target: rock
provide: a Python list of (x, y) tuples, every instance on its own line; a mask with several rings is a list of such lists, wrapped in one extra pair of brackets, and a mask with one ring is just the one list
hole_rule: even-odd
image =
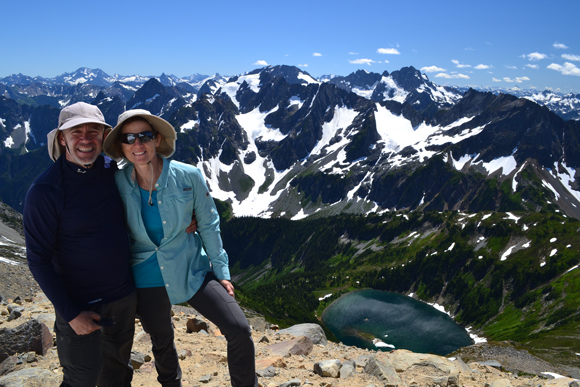
[(313, 371), (317, 374), (321, 376), (326, 377), (338, 378), (340, 375), (340, 370), (342, 365), (340, 360), (335, 359), (331, 360), (328, 360), (315, 363)]
[(339, 376), (342, 380), (343, 379), (350, 377), (354, 374), (356, 369), (356, 365), (354, 361), (350, 360), (348, 360), (343, 362), (339, 372)]
[(4, 361), (8, 357), (18, 353), (28, 352), (33, 351), (40, 355), (45, 355), (48, 350), (53, 347), (53, 339), (51, 334), (46, 325), (40, 323), (36, 320), (30, 320), (25, 323), (15, 328), (9, 329), (4, 329), (0, 330), (0, 361)]
[(394, 369), (398, 372), (404, 372), (411, 367), (431, 367), (438, 370), (446, 375), (459, 372), (459, 368), (452, 361), (440, 356), (427, 354), (415, 353), (405, 350), (395, 350), (390, 357), (390, 361)]
[(140, 368), (141, 366), (147, 362), (149, 362), (153, 359), (149, 355), (138, 352), (132, 351), (131, 354), (131, 363), (134, 369), (136, 370)]
[(512, 387), (510, 380), (506, 379), (499, 379), (494, 381), (488, 386), (491, 387)]
[(268, 325), (264, 317), (251, 317), (253, 318), (248, 318), (248, 322), (251, 326), (254, 331), (261, 332), (265, 332), (268, 327)]
[(364, 368), (365, 374), (375, 377), (385, 385), (390, 384), (401, 385), (402, 381), (393, 367), (385, 361), (375, 356), (375, 357), (370, 358)]
[(491, 360), (487, 361), (483, 361), (478, 363), (484, 366), (488, 366), (496, 368), (500, 370), (502, 369), (502, 366), (498, 361), (494, 360)]
[(259, 343), (268, 343), (270, 342), (267, 336), (265, 334), (259, 341)]
[(0, 363), (0, 376), (7, 374), (15, 370), (16, 366), (18, 363), (19, 359), (15, 356), (10, 356)]
[(280, 385), (280, 387), (297, 387), (301, 385), (301, 380), (299, 379), (293, 379)]
[(327, 345), (327, 339), (323, 329), (320, 325), (311, 323), (305, 323), (303, 324), (298, 324), (285, 329), (279, 331), (280, 334), (289, 334), (296, 337), (300, 336), (304, 336), (309, 337), (314, 344)]
[(13, 372), (5, 376), (0, 377), (0, 386), (5, 387), (27, 387), (50, 386), (58, 386), (62, 379), (48, 370), (37, 368), (29, 368)]
[(456, 366), (458, 368), (459, 372), (465, 373), (469, 373), (473, 372), (471, 368), (459, 357), (458, 357), (451, 361), (453, 361), (453, 362)]
[(212, 379), (212, 375), (208, 375), (210, 374), (202, 376), (199, 380), (201, 383), (209, 383)]
[(262, 369), (270, 367), (270, 366), (280, 368), (286, 368), (287, 364), (284, 362), (284, 358), (282, 357), (270, 357), (266, 358), (256, 359), (256, 369)]
[(54, 325), (55, 321), (55, 317), (56, 318), (54, 313), (41, 313), (36, 316), (36, 320), (41, 323), (46, 325), (52, 333)]
[(24, 311), (24, 308), (20, 306), (11, 308), (11, 305), (8, 305), (8, 309), (10, 313), (10, 314), (7, 321), (11, 321), (17, 319), (22, 316), (22, 312)]
[(565, 377), (561, 378), (559, 378), (547, 381), (544, 385), (546, 387), (574, 387), (578, 385), (579, 384), (577, 380)]
[(209, 332), (209, 325), (205, 321), (195, 317), (196, 318), (188, 319), (186, 326), (187, 326), (187, 333), (198, 332), (202, 331), (203, 330), (207, 332)]
[(307, 355), (311, 352), (313, 348), (313, 344), (310, 338), (303, 336), (285, 342), (277, 343), (273, 344), (266, 347), (271, 354), (280, 356), (287, 357), (291, 355)]
[(259, 377), (267, 378), (271, 378), (277, 375), (279, 373), (278, 372), (275, 367), (271, 366), (269, 366), (266, 368), (261, 370), (257, 370), (256, 373)]
[(180, 360), (184, 360), (187, 357), (192, 356), (192, 354), (191, 350), (183, 350), (178, 353), (178, 357)]

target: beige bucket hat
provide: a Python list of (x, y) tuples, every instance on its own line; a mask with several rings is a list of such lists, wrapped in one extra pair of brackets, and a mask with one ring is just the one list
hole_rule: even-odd
[(97, 123), (105, 126), (105, 130), (110, 130), (111, 126), (106, 123), (102, 113), (98, 107), (84, 102), (78, 102), (62, 109), (59, 115), (58, 127), (49, 132), (47, 136), (47, 142), (49, 155), (52, 160), (55, 161), (65, 152), (65, 148), (60, 144), (57, 134), (59, 130), (63, 130), (71, 128), (75, 126), (87, 123)]
[(162, 135), (161, 144), (157, 147), (156, 152), (168, 158), (174, 154), (177, 134), (175, 130), (171, 124), (162, 118), (154, 115), (148, 111), (143, 109), (131, 109), (119, 115), (117, 124), (108, 135), (104, 142), (103, 148), (105, 153), (112, 158), (117, 160), (124, 157), (117, 146), (119, 137), (121, 133), (121, 129), (125, 121), (134, 117), (142, 117), (151, 124), (156, 132)]

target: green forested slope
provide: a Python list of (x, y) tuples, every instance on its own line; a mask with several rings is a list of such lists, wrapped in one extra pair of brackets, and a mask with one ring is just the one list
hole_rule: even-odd
[[(536, 212), (481, 213), (469, 214), (454, 212), (412, 212), (362, 216), (347, 215), (300, 221), (234, 218), (222, 224), (224, 242), (240, 292), (241, 301), (283, 325), (317, 320), (317, 314), (341, 294), (359, 288), (370, 288), (415, 295), (423, 301), (442, 303), (459, 324), (470, 327), (489, 340), (515, 340), (540, 350), (553, 351), (555, 342), (567, 353), (580, 352), (580, 269), (573, 269), (580, 261), (580, 222), (557, 213)], [(320, 303), (318, 298), (331, 293), (331, 297)]]

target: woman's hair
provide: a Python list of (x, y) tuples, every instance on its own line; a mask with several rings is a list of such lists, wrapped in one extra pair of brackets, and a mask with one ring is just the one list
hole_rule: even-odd
[(116, 139), (116, 143), (114, 145), (115, 149), (119, 155), (123, 155), (121, 136), (122, 130), (124, 126), (130, 123), (138, 121), (144, 122), (148, 124), (154, 134), (158, 133), (157, 132), (152, 124), (146, 119), (140, 116), (135, 116), (130, 118), (123, 122), (122, 126), (117, 130), (119, 130), (119, 134)]

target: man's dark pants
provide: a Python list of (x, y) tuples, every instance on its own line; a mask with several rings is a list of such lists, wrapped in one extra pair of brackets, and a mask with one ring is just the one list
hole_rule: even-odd
[(96, 305), (89, 309), (99, 314), (101, 318), (112, 319), (114, 323), (110, 326), (104, 326), (100, 329), (87, 335), (77, 335), (69, 324), (57, 312), (54, 329), (56, 334), (58, 355), (64, 375), (61, 387), (117, 387), (125, 387), (130, 386), (133, 375), (133, 370), (130, 359), (134, 333), (136, 302), (136, 294), (134, 290), (130, 295), (110, 303)]

